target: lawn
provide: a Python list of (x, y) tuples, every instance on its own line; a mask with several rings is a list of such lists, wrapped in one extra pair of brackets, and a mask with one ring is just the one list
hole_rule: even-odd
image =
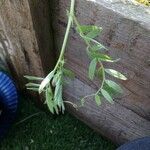
[(33, 105), (30, 101), (25, 98), (21, 100), (17, 121), (15, 121), (20, 123), (18, 124), (14, 124), (8, 135), (5, 140), (1, 143), (0, 149), (3, 150), (115, 150), (116, 146), (106, 139), (102, 137), (89, 128), (78, 120), (67, 113), (65, 115), (57, 116), (48, 115), (48, 114), (42, 112), (33, 117), (22, 122), (20, 122), (20, 121), (29, 116), (30, 116), (35, 113), (40, 112), (40, 110)]

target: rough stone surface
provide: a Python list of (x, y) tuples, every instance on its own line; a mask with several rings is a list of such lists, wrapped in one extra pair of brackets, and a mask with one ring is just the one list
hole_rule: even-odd
[[(115, 106), (104, 102), (101, 107), (97, 107), (93, 99), (90, 99), (86, 104), (84, 108), (74, 111), (73, 108), (69, 107), (70, 112), (89, 125), (89, 126), (98, 131), (102, 134), (108, 137), (117, 143), (123, 143), (129, 140), (150, 135), (150, 92), (149, 94), (150, 86), (150, 68), (149, 64), (150, 56), (150, 18), (146, 8), (145, 10), (143, 6), (139, 6), (124, 4), (119, 1), (110, 3), (108, 0), (76, 0), (76, 15), (81, 24), (95, 24), (103, 27), (103, 31), (99, 39), (107, 48), (111, 49), (110, 54), (122, 60), (118, 63), (113, 65), (105, 64), (106, 67), (114, 68), (124, 73), (128, 78), (128, 80), (123, 82), (119, 81), (124, 89), (124, 94), (115, 98)], [(72, 30), (66, 53), (67, 66), (76, 73), (76, 78), (65, 89), (65, 98), (73, 102), (78, 103), (81, 97), (90, 93), (98, 88), (98, 83), (90, 81), (87, 77), (87, 69), (89, 62), (85, 50), (85, 45), (76, 33), (74, 29)], [(66, 25), (66, 10), (69, 6), (68, 0), (54, 0), (54, 10), (53, 25), (55, 41), (55, 45), (58, 51), (61, 45)]]

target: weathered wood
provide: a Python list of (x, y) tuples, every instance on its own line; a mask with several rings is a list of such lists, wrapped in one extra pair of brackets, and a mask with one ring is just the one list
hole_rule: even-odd
[[(104, 102), (101, 107), (96, 107), (94, 100), (90, 99), (86, 104), (84, 108), (74, 111), (73, 108), (69, 107), (69, 111), (93, 128), (117, 143), (123, 143), (129, 140), (132, 140), (136, 138), (150, 135), (150, 92), (149, 94), (150, 86), (150, 70), (149, 66), (150, 52), (150, 20), (149, 15), (143, 7), (123, 4), (120, 1), (116, 3), (110, 3), (110, 1), (104, 0), (89, 1), (83, 0), (76, 0), (76, 14), (79, 20), (83, 24), (95, 24), (103, 27), (103, 31), (99, 40), (112, 51), (108, 52), (113, 56), (121, 58), (121, 62), (114, 65), (105, 64), (108, 67), (115, 68), (121, 72), (125, 73), (129, 80), (124, 82), (118, 81), (124, 88), (124, 94), (115, 98), (115, 106)], [(76, 73), (76, 78), (69, 86), (65, 88), (65, 98), (73, 102), (78, 103), (80, 98), (97, 89), (99, 83), (90, 81), (87, 77), (87, 69), (89, 62), (85, 50), (85, 45), (79, 38), (74, 29), (73, 29), (69, 40), (66, 54), (67, 66)], [(55, 35), (55, 45), (58, 50), (60, 48), (66, 25), (66, 10), (69, 6), (68, 0), (57, 0), (53, 1), (55, 5), (54, 7), (53, 27)]]
[[(126, 108), (118, 103), (116, 103), (113, 105), (103, 102), (101, 106), (99, 107), (98, 108), (91, 98), (90, 100), (89, 98), (84, 106), (85, 107), (80, 108), (77, 110), (72, 107), (68, 107), (69, 111), (84, 122), (85, 123), (98, 132), (112, 140), (113, 142), (121, 144), (128, 141), (128, 140), (132, 140), (141, 137), (149, 136), (150, 134), (150, 122), (149, 122), (132, 111)], [(75, 79), (65, 90), (65, 96), (66, 100), (70, 101), (79, 105), (80, 105), (80, 98), (84, 95), (90, 94), (92, 92), (96, 92), (94, 89), (77, 79)]]
[[(135, 5), (125, 5), (120, 2), (112, 3), (108, 0), (87, 0), (76, 0), (76, 14), (81, 23), (86, 24), (96, 24), (102, 26), (104, 30), (99, 40), (110, 49), (113, 49), (110, 53), (114, 56), (122, 58), (121, 59), (120, 63), (110, 66), (107, 64), (105, 65), (119, 70), (119, 71), (124, 72), (128, 78), (128, 82), (120, 82), (124, 88), (125, 92), (123, 96), (116, 97), (114, 106), (104, 102), (101, 107), (96, 107), (94, 100), (90, 99), (87, 102), (85, 106), (77, 111), (70, 107), (67, 109), (72, 113), (91, 127), (112, 140), (117, 143), (122, 143), (140, 137), (150, 135), (150, 92), (150, 75), (149, 63), (150, 55), (150, 25), (149, 27), (150, 21), (149, 16), (142, 7), (138, 7), (138, 12)], [(6, 0), (0, 10), (0, 26), (2, 30), (0, 33), (0, 58), (1, 66), (8, 67), (18, 82), (20, 87), (24, 87), (24, 80), (23, 75), (30, 74), (40, 76), (44, 76), (44, 69), (47, 73), (49, 66), (53, 61), (54, 57), (54, 53), (49, 53), (53, 46), (51, 42), (51, 26), (49, 22), (50, 18), (50, 10), (49, 6), (53, 3), (54, 15), (54, 22), (53, 26), (55, 41), (55, 46), (58, 51), (61, 45), (66, 25), (66, 9), (69, 5), (68, 0), (55, 0), (51, 1), (47, 0), (42, 1), (38, 0), (33, 1), (27, 0)], [(98, 83), (89, 81), (86, 74), (89, 61), (85, 52), (85, 45), (78, 37), (74, 29), (73, 29), (69, 40), (66, 54), (67, 62), (67, 66), (76, 73), (76, 77), (65, 89), (64, 93), (66, 99), (75, 103), (79, 103), (81, 97), (95, 91), (98, 87)]]
[[(49, 7), (50, 5), (49, 0), (40, 1), (38, 0), (31, 1), (29, 0), (5, 0), (0, 9), (0, 26), (1, 30), (0, 34), (1, 50), (0, 54), (3, 55), (4, 60), (0, 62), (5, 62), (10, 70), (13, 76), (16, 80), (20, 87), (23, 88), (24, 86), (24, 80), (23, 76), (27, 74), (30, 75), (43, 76), (45, 71), (53, 64), (54, 60), (54, 56), (51, 52), (52, 48), (52, 42), (50, 20), (50, 11)], [(45, 62), (49, 60), (49, 63)]]
[(54, 67), (55, 61), (55, 53), (53, 45), (53, 40), (51, 24), (51, 13), (52, 15), (51, 9), (51, 5), (52, 5), (50, 0), (42, 0), (44, 1), (38, 0), (29, 0), (30, 7), (32, 18), (34, 28), (37, 40), (38, 43), (40, 56), (42, 60), (42, 64), (44, 71), (46, 74)]

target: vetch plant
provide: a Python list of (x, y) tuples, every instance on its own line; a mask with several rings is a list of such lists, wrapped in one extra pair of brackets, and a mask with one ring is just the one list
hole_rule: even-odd
[(63, 43), (58, 60), (53, 70), (44, 78), (37, 77), (31, 76), (25, 76), (30, 82), (26, 85), (28, 90), (38, 91), (40, 95), (42, 92), (45, 96), (45, 102), (47, 105), (51, 113), (55, 113), (59, 114), (59, 112), (64, 112), (65, 108), (64, 103), (69, 103), (73, 105), (74, 107), (78, 107), (78, 106), (68, 101), (64, 101), (62, 96), (63, 86), (65, 81), (65, 77), (73, 77), (73, 73), (69, 70), (64, 67), (65, 63), (65, 60), (64, 55), (68, 39), (69, 33), (71, 29), (72, 25), (75, 28), (77, 32), (80, 36), (85, 42), (87, 46), (86, 51), (88, 56), (91, 61), (89, 68), (88, 75), (90, 80), (94, 80), (96, 76), (97, 77), (102, 81), (102, 82), (97, 92), (87, 96), (83, 97), (81, 101), (83, 106), (86, 99), (90, 97), (93, 97), (98, 105), (102, 104), (101, 103), (102, 98), (104, 98), (111, 103), (114, 103), (112, 96), (112, 93), (115, 91), (119, 93), (123, 93), (121, 88), (118, 84), (113, 81), (106, 78), (106, 74), (122, 80), (126, 80), (127, 79), (124, 75), (117, 71), (112, 69), (106, 68), (104, 67), (103, 62), (115, 63), (120, 59), (114, 59), (104, 53), (108, 51), (103, 45), (96, 40), (96, 37), (100, 35), (102, 29), (103, 28), (92, 25), (81, 25), (78, 21), (76, 17), (74, 12), (75, 4), (75, 0), (71, 0), (70, 12), (67, 12), (68, 18), (68, 22), (66, 32), (65, 34)]

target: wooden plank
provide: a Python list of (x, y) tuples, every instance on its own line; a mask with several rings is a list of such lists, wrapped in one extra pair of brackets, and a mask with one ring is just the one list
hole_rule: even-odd
[[(149, 92), (150, 88), (150, 71), (149, 67), (150, 51), (150, 32), (149, 27), (150, 19), (142, 6), (137, 8), (141, 13), (143, 9), (142, 15), (137, 15), (137, 10), (136, 6), (130, 6), (118, 3), (112, 3), (103, 0), (99, 1), (76, 0), (76, 13), (77, 17), (82, 24), (95, 24), (103, 27), (103, 31), (100, 38), (97, 38), (108, 48), (112, 50), (108, 53), (121, 59), (120, 63), (114, 65), (104, 64), (108, 67), (115, 68), (121, 72), (125, 73), (128, 78), (128, 81), (120, 82), (124, 89), (124, 95), (115, 98), (115, 105), (111, 106), (108, 104), (103, 104), (103, 106), (99, 108), (94, 105), (94, 101), (91, 99), (84, 108), (80, 110), (71, 112), (80, 119), (104, 135), (110, 138), (117, 143), (122, 143), (126, 141), (145, 136), (150, 135), (149, 121), (150, 119), (150, 100), (149, 102), (150, 94)], [(85, 50), (85, 45), (82, 40), (80, 40), (74, 29), (72, 29), (66, 53), (67, 66), (76, 73), (76, 78), (73, 85), (65, 90), (65, 99), (75, 102), (79, 102), (80, 94), (87, 95), (83, 92), (87, 89), (87, 93), (98, 88), (98, 82), (89, 81), (87, 77), (87, 69), (89, 62)], [(53, 25), (55, 41), (55, 47), (59, 50), (61, 45), (66, 25), (66, 10), (69, 6), (68, 0), (54, 0), (54, 10)], [(88, 86), (92, 87), (89, 90)], [(125, 12), (121, 11), (125, 9)]]
[[(75, 109), (71, 106), (68, 107), (69, 112), (71, 113), (95, 130), (113, 141), (113, 142), (121, 144), (134, 139), (141, 137), (149, 136), (150, 134), (150, 122), (147, 120), (139, 116), (139, 115), (128, 109), (116, 102), (115, 103), (114, 105), (109, 104), (103, 101), (102, 105), (100, 107), (96, 106), (94, 100), (90, 98), (86, 101), (85, 105), (77, 110)], [(65, 100), (70, 101), (78, 105), (80, 105), (80, 101), (83, 96), (91, 93), (96, 91), (88, 85), (77, 79), (76, 79), (71, 82), (70, 82), (69, 86), (65, 88), (64, 92)]]
[(30, 7), (33, 24), (34, 29), (37, 40), (38, 43), (40, 56), (42, 60), (42, 64), (44, 71), (46, 74), (47, 75), (49, 73), (50, 69), (54, 67), (55, 61), (55, 52), (53, 49), (53, 38), (51, 24), (51, 13), (52, 15), (51, 8), (51, 1), (47, 0), (42, 1), (40, 0), (33, 1), (29, 0), (29, 5)]
[[(49, 64), (49, 68), (54, 61), (54, 56), (50, 52), (52, 48), (52, 40), (50, 22), (50, 11), (49, 7), (50, 5), (48, 0), (43, 1), (45, 2), (40, 2), (37, 0), (33, 2), (26, 0), (17, 0), (13, 1), (9, 0), (5, 0), (0, 10), (0, 24), (2, 32), (1, 32), (1, 42), (5, 41), (2, 52), (6, 52), (3, 56), (5, 61), (6, 61), (13, 76), (16, 80), (20, 88), (25, 88), (24, 84), (25, 82), (23, 76), (27, 74), (29, 75), (44, 76), (44, 72), (47, 72), (46, 68)], [(48, 64), (46, 61), (50, 60)], [(46, 67), (45, 61), (48, 65)]]

